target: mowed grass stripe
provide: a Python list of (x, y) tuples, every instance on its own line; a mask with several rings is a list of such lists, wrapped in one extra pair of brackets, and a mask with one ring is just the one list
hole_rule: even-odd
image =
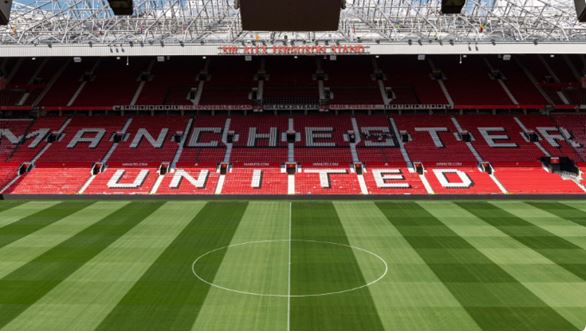
[[(332, 202), (293, 202), (292, 207), (291, 252), (291, 295), (319, 294), (330, 291), (349, 289), (367, 284), (352, 249), (348, 246), (349, 242)], [(338, 294), (311, 297), (296, 297), (290, 299), (290, 329), (295, 330), (384, 330), (383, 326), (368, 288), (363, 288), (352, 291)], [(301, 242), (298, 240), (310, 240), (336, 243), (343, 246), (322, 243), (313, 243)]]
[(54, 222), (64, 218), (72, 214), (85, 208), (94, 203), (93, 201), (83, 201), (66, 201), (40, 211), (0, 228), (0, 248), (1, 248), (23, 237), (47, 226)]
[[(189, 330), (195, 321), (208, 293), (210, 286), (197, 279), (192, 272), (192, 263), (196, 258), (209, 251), (229, 245), (247, 206), (246, 202), (222, 202), (209, 202), (157, 259), (146, 272), (98, 327), (99, 330)], [(215, 265), (208, 265), (203, 273), (213, 279), (224, 256), (217, 256), (217, 261)], [(219, 253), (225, 253), (225, 249)]]
[[(378, 202), (377, 206), (395, 226), (478, 324), (483, 330), (575, 330), (576, 328), (559, 314), (543, 303), (520, 283), (479, 251), (463, 238), (458, 235), (422, 207), (413, 202)], [(532, 306), (514, 305), (507, 301), (506, 297), (515, 297), (528, 300)], [(506, 288), (494, 288), (501, 284), (506, 284)]]
[(535, 202), (537, 201), (528, 201), (527, 204), (546, 211), (550, 213), (566, 220), (571, 221), (586, 228), (586, 212), (583, 211), (559, 202), (543, 201)]
[[(548, 211), (534, 206), (522, 201), (496, 201), (488, 201), (498, 207), (530, 223), (547, 231), (572, 243), (586, 250), (586, 227), (563, 218)], [(571, 209), (576, 209), (586, 215), (586, 212), (579, 206), (577, 207), (571, 207)]]
[(108, 201), (106, 202), (98, 202), (74, 213), (16, 241), (4, 247), (0, 248), (0, 278), (4, 277), (20, 267), (26, 264), (35, 258), (93, 224), (111, 214), (112, 211), (120, 208), (128, 203), (119, 201)]
[[(289, 203), (284, 201), (259, 201), (250, 202), (232, 240), (231, 245), (257, 241), (276, 240), (280, 241), (265, 243), (253, 243), (229, 248), (224, 256), (213, 282), (226, 287), (267, 294), (287, 294), (288, 268), (288, 247), (287, 240), (289, 236)], [(192, 329), (197, 330), (287, 330), (288, 298), (276, 297), (263, 297), (232, 292), (212, 287), (208, 294)], [(214, 256), (203, 258), (202, 264), (207, 264)]]
[[(586, 320), (586, 284), (573, 274), (544, 257), (539, 253), (527, 247), (498, 229), (488, 224), (474, 215), (451, 202), (425, 201), (418, 203), (460, 236), (464, 238), (482, 253), (521, 283), (538, 298), (532, 297), (520, 297), (511, 291), (508, 284), (504, 283), (493, 284), (492, 289), (495, 294), (506, 295), (500, 299), (511, 305), (519, 305), (537, 307), (546, 305), (552, 308), (577, 327), (584, 327)], [(531, 215), (538, 214), (539, 210), (531, 206), (521, 207), (536, 212)], [(491, 304), (482, 304), (487, 307)]]
[(487, 202), (459, 202), (457, 204), (496, 228), (528, 247), (543, 255), (545, 257), (586, 281), (586, 251), (578, 246), (539, 227), (522, 219)]
[[(399, 232), (387, 219), (373, 202), (362, 201), (334, 202), (334, 204), (351, 245), (370, 250), (383, 258), (388, 264), (389, 271), (383, 279), (369, 286), (373, 300), (386, 330), (479, 330), (478, 325)], [(380, 273), (381, 263), (373, 257), (357, 256), (358, 262), (364, 275), (370, 279), (375, 279)]]
[(0, 280), (0, 327), (4, 327), (9, 322), (45, 295), (53, 288), (112, 243), (161, 206), (163, 202), (135, 202), (123, 207), (48, 251)]
[(0, 212), (2, 212), (4, 211), (23, 204), (27, 202), (28, 201), (4, 200), (0, 200)]
[[(127, 233), (118, 239), (62, 282), (24, 312), (3, 328), (9, 330), (93, 330), (112, 310), (143, 274), (177, 236), (192, 220), (206, 203), (196, 202), (168, 201)], [(112, 206), (119, 201), (107, 201), (100, 204)]]
[(61, 201), (29, 201), (15, 206), (11, 206), (11, 208), (1, 211), (0, 212), (0, 230), (4, 227), (20, 220), (26, 217), (53, 206), (59, 204)]

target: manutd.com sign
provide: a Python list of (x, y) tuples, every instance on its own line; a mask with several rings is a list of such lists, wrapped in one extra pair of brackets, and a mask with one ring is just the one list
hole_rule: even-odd
[(368, 47), (360, 44), (341, 44), (339, 45), (284, 45), (262, 46), (239, 46), (231, 45), (219, 47), (219, 54), (222, 55), (313, 55), (348, 54), (360, 55), (361, 54), (369, 54)]

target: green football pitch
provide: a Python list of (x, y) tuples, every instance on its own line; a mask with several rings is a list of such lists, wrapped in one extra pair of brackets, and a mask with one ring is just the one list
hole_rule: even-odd
[(407, 201), (34, 201), (0, 201), (0, 327), (4, 330), (583, 330), (586, 325), (586, 201)]

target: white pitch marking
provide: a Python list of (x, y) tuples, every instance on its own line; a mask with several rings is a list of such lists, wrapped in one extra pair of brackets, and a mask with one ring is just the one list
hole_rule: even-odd
[[(373, 252), (363, 248), (347, 244), (325, 241), (297, 239), (282, 239), (280, 240), (268, 240), (252, 241), (230, 245), (214, 249), (207, 252), (196, 258), (192, 264), (192, 272), (194, 276), (204, 283), (216, 288), (240, 294), (267, 297), (292, 298), (300, 298), (324, 296), (346, 293), (368, 287), (376, 283), (385, 277), (388, 272), (388, 263), (380, 256)], [(207, 280), (198, 274), (195, 267), (201, 259), (213, 253), (234, 247), (243, 246), (253, 244), (273, 243), (276, 242), (298, 242), (315, 243), (328, 244), (348, 248), (371, 255), (379, 260), (384, 266), (384, 270), (380, 276), (370, 282), (352, 288), (321, 293), (309, 294), (276, 294), (252, 292), (243, 290), (239, 290), (226, 287), (216, 284)]]
[(288, 253), (288, 289), (287, 318), (287, 331), (290, 331), (290, 317), (291, 311), (290, 313), (291, 303), (291, 252), (292, 226), (292, 202), (288, 202), (290, 203), (289, 208), (289, 230)]

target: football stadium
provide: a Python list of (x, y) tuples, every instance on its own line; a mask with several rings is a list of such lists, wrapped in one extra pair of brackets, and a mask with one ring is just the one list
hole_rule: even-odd
[(405, 330), (456, 331), (580, 331), (586, 329), (586, 0), (5, 0), (0, 3), (0, 331), (172, 331), (176, 330), (361, 331)]

